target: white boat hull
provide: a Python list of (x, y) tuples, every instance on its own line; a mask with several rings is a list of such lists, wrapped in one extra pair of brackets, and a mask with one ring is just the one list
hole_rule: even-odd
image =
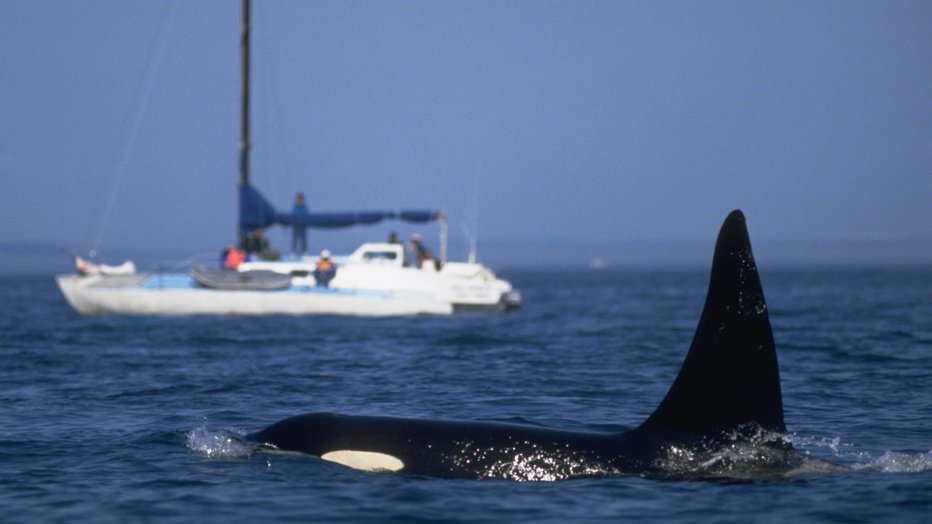
[(63, 275), (56, 278), (58, 285), (71, 306), (82, 314), (193, 315), (303, 315), (320, 314), (374, 316), (390, 316), (428, 314), (445, 315), (453, 312), (453, 306), (420, 294), (358, 292), (311, 288), (300, 290), (270, 291), (219, 290), (204, 288), (185, 288), (112, 287), (102, 281), (105, 277), (83, 277), (75, 275)]
[(239, 271), (243, 276), (269, 274), (287, 277), (284, 289), (228, 289), (204, 286), (189, 274), (167, 273), (113, 275), (98, 273), (57, 276), (56, 281), (70, 305), (82, 314), (108, 313), (146, 315), (304, 315), (320, 314), (372, 316), (392, 316), (425, 314), (448, 315), (456, 311), (501, 310), (516, 306), (505, 299), (513, 292), (510, 283), (497, 278), (489, 269), (479, 264), (449, 262), (437, 271), (433, 265), (420, 269), (403, 265), (403, 247), (391, 244), (367, 243), (349, 256), (338, 260), (336, 275), (327, 287), (318, 286), (313, 275), (315, 260), (309, 257), (298, 260), (269, 262), (255, 261), (242, 264)]

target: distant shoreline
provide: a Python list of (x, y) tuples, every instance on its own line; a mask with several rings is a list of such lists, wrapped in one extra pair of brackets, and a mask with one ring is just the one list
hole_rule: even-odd
[[(570, 270), (575, 271), (668, 269), (675, 270), (707, 269), (713, 247), (699, 242), (668, 243), (632, 242), (624, 243), (564, 242), (556, 241), (488, 241), (480, 245), (479, 260), (498, 271), (545, 270)], [(762, 242), (754, 244), (756, 259), (761, 270), (808, 268), (932, 268), (932, 241), (850, 242)], [(69, 250), (51, 243), (31, 242), (0, 242), (0, 275), (46, 275), (73, 271)], [(117, 263), (132, 259), (142, 271), (165, 270), (175, 267), (181, 270), (192, 260), (209, 260), (216, 255), (212, 252), (186, 253), (175, 250), (114, 249), (103, 252), (102, 260), (107, 263)]]

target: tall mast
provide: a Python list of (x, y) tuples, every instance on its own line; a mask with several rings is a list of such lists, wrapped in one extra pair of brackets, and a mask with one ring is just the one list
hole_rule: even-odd
[(250, 0), (242, 0), (242, 29), (241, 52), (241, 130), (240, 153), (240, 186), (247, 186), (249, 182), (249, 152), (250, 148), (249, 137), (249, 78), (250, 74), (249, 67), (250, 43)]
[[(249, 184), (249, 153), (251, 145), (249, 141), (249, 75), (250, 37), (250, 0), (242, 0), (241, 45), (241, 119), (240, 152), (239, 164), (240, 169), (239, 188), (246, 188)], [(237, 228), (240, 244), (242, 244), (244, 233), (238, 224)]]

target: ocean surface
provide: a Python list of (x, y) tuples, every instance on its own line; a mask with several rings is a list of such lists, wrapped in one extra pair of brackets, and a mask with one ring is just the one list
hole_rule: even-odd
[(445, 419), (517, 422), (582, 431), (619, 431), (639, 425), (662, 399), (686, 353), (706, 295), (707, 269), (638, 271), (511, 271), (504, 275), (523, 291), (526, 306), (516, 314), (377, 319), (325, 317), (256, 318), (81, 316), (71, 310), (56, 289), (51, 275), (0, 276), (0, 521), (7, 522), (287, 522), (810, 522), (932, 522), (932, 268), (926, 268), (760, 270), (778, 350), (787, 426), (798, 450), (849, 467), (841, 473), (805, 475), (787, 480), (665, 480), (625, 477), (539, 482), (441, 480), (357, 471), (307, 456), (256, 451), (236, 438), (288, 416), (316, 411)]

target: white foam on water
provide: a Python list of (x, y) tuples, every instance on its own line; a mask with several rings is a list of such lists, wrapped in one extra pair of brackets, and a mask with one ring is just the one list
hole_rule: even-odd
[(212, 458), (248, 457), (255, 447), (244, 442), (233, 433), (224, 430), (212, 431), (202, 426), (189, 431), (186, 437), (187, 447), (194, 452)]
[(866, 463), (853, 465), (852, 468), (858, 470), (883, 472), (886, 473), (912, 473), (932, 471), (932, 449), (926, 452), (912, 453), (906, 453), (890, 451), (886, 451), (883, 455)]
[(802, 451), (809, 451), (825, 449), (831, 452), (832, 456), (829, 460), (837, 459), (838, 462), (847, 464), (852, 470), (891, 473), (907, 473), (932, 471), (932, 451), (910, 453), (906, 452), (886, 451), (879, 457), (875, 457), (867, 452), (857, 450), (854, 444), (843, 442), (841, 437), (823, 437), (792, 435), (792, 444)]

